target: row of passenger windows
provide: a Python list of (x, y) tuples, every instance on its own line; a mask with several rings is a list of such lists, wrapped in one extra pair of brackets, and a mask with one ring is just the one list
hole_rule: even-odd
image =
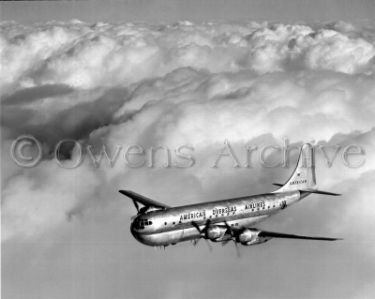
[[(267, 209), (270, 209), (271, 207), (272, 206), (268, 206)], [(265, 206), (261, 209), (263, 210), (265, 210)], [(260, 208), (255, 209), (258, 211), (260, 210)], [(277, 206), (273, 205), (273, 209), (274, 208)], [(253, 211), (255, 211), (254, 207), (252, 210)]]
[[(136, 227), (139, 228), (143, 229), (145, 225), (146, 226), (152, 225), (152, 221), (150, 221), (146, 219), (138, 219), (140, 220), (136, 223)], [(167, 222), (164, 222), (165, 227), (167, 224)], [(272, 207), (270, 206), (266, 207), (269, 209)], [(212, 216), (212, 215), (210, 215), (209, 217), (211, 220)], [(174, 225), (177, 223), (175, 222), (171, 223)], [(218, 217), (220, 215), (215, 215), (215, 217)], [(179, 225), (180, 224), (183, 222), (179, 221)], [(261, 209), (265, 210), (265, 207), (264, 207)], [(257, 208), (258, 212), (260, 209), (260, 208)], [(273, 208), (275, 208), (275, 205), (273, 205)], [(252, 211), (255, 211), (255, 209), (252, 209)], [(238, 225), (237, 223), (236, 225)]]
[[(232, 224), (229, 226), (238, 226), (238, 223), (234, 223), (236, 224)], [(166, 222), (164, 222), (165, 227), (168, 223)], [(175, 222), (171, 223), (174, 225), (177, 223)], [(179, 221), (179, 225), (180, 224), (183, 222)]]

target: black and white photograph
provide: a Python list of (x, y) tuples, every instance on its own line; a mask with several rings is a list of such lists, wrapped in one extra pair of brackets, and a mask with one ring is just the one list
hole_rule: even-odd
[(30, 1), (0, 1), (1, 253), (1, 299), (366, 299), (375, 298), (375, 0), (122, 0)]

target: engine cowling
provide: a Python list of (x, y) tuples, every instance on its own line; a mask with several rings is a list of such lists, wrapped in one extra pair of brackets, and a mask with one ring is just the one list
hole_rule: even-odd
[(209, 228), (208, 226), (206, 233), (206, 237), (211, 240), (215, 240), (219, 239), (223, 237), (227, 229), (223, 227), (215, 226), (210, 226)]
[(266, 237), (259, 237), (260, 230), (250, 229), (246, 229), (238, 236), (238, 240), (237, 241), (241, 243), (243, 245), (248, 246), (252, 245), (259, 244), (266, 242), (272, 238)]

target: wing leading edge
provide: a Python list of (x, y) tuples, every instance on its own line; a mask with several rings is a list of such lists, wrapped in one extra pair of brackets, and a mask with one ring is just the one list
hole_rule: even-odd
[(139, 208), (137, 203), (141, 203), (143, 205), (147, 207), (157, 207), (155, 208), (167, 209), (171, 207), (169, 206), (151, 199), (141, 195), (135, 192), (128, 190), (119, 190), (119, 194), (120, 193), (132, 199), (136, 208), (139, 212)]

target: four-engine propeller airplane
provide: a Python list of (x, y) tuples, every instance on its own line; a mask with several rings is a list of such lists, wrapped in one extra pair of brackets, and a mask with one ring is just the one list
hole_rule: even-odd
[[(286, 184), (273, 184), (281, 187), (270, 193), (228, 199), (175, 207), (171, 207), (131, 191), (123, 190), (118, 191), (132, 199), (138, 213), (132, 220), (131, 227), (131, 232), (136, 239), (142, 243), (151, 246), (166, 246), (189, 240), (196, 242), (201, 238), (214, 242), (223, 242), (223, 245), (230, 241), (248, 246), (263, 243), (273, 238), (282, 238), (330, 241), (339, 240), (338, 238), (316, 237), (298, 235), (259, 230), (254, 228), (254, 224), (258, 223), (306, 197), (312, 193), (337, 196), (338, 194), (318, 190), (316, 183), (314, 149), (309, 143), (303, 145), (296, 168)], [(141, 209), (138, 204), (144, 205)]]

